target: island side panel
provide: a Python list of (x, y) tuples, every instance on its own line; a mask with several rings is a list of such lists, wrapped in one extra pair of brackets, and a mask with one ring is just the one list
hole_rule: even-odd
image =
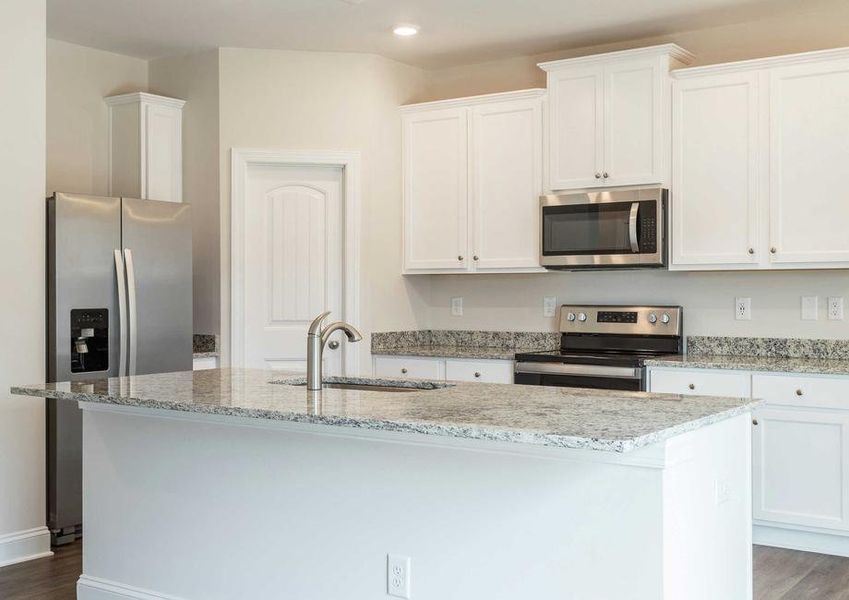
[(667, 443), (668, 466), (664, 472), (664, 503), (665, 599), (712, 600), (723, 598), (738, 600), (751, 600), (753, 591), (752, 578), (752, 547), (751, 414), (747, 413), (674, 438)]
[(569, 449), (556, 459), (416, 444), (401, 435), (398, 443), (346, 437), (342, 435), (319, 435), (239, 425), (85, 410), (84, 417), (85, 546), (84, 573), (78, 586), (79, 600), (118, 600), (109, 590), (127, 590), (182, 599), (282, 598), (368, 600), (385, 597), (387, 553), (412, 557), (412, 595), (419, 600), (547, 598), (657, 600), (662, 597), (662, 468), (568, 460)]

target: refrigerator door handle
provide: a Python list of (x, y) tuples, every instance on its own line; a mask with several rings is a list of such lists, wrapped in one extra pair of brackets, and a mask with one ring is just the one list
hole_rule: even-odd
[(137, 359), (137, 313), (136, 288), (132, 250), (128, 248), (124, 248), (124, 257), (126, 266), (127, 282), (127, 293), (128, 297), (127, 301), (129, 326), (129, 370), (128, 375), (136, 375)]
[(119, 321), (119, 363), (118, 376), (127, 376), (127, 325), (126, 292), (126, 283), (125, 266), (121, 250), (115, 248), (114, 256), (118, 297)]

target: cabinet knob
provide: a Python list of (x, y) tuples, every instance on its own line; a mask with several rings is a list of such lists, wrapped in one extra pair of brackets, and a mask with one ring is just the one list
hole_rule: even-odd
[(771, 247), (770, 249), (770, 253), (772, 254), (776, 254), (777, 250), (775, 247)]
[(476, 254), (474, 257), (473, 255), (473, 260), (476, 261), (480, 260), (479, 259), (479, 258)]
[(595, 174), (595, 178), (598, 179), (602, 178), (601, 177), (601, 173), (597, 172)]
[(804, 392), (803, 391), (802, 389), (797, 389), (795, 392), (797, 396), (802, 396)]
[(605, 178), (605, 179), (609, 177), (609, 174), (607, 172), (603, 172), (603, 178)]
[(474, 375), (475, 378), (479, 378), (481, 375), (481, 373), (479, 372), (475, 372)]
[(461, 255), (457, 255), (459, 256), (457, 257), (458, 261), (463, 261), (464, 259), (465, 258)]
[(759, 425), (758, 424), (758, 420), (756, 419), (752, 419), (752, 424), (755, 426)]
[(755, 253), (755, 252), (753, 248), (749, 248), (748, 251), (749, 254), (752, 255)]
[(692, 383), (691, 382), (688, 386), (688, 387), (690, 390), (694, 390), (695, 389), (695, 385)]
[(408, 373), (408, 369), (406, 368), (402, 368), (401, 371), (402, 374), (406, 374)]

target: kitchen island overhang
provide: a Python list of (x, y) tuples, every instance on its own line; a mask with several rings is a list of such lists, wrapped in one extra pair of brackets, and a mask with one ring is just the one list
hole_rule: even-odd
[[(357, 600), (386, 597), (387, 554), (411, 556), (413, 597), (422, 599), (563, 597), (574, 598), (751, 598), (750, 399), (715, 399), (518, 386), (463, 384), (441, 390), (396, 394), (326, 389), (318, 398), (295, 386), (270, 381), (288, 379), (275, 372), (220, 370), (134, 377), (83, 384), (56, 384), (15, 389), (16, 393), (77, 399), (84, 411), (84, 476), (85, 572), (79, 583), (80, 600), (126, 597), (131, 592), (143, 598), (341, 598)], [(628, 409), (658, 412), (648, 430), (628, 420)], [(527, 427), (531, 422), (554, 425), (548, 429)]]

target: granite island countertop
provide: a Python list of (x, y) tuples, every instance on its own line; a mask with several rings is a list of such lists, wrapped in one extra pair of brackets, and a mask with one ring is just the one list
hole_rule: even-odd
[[(125, 406), (355, 428), (558, 447), (627, 452), (749, 411), (759, 403), (747, 398), (727, 398), (500, 384), (435, 382), (439, 389), (392, 393), (380, 391), (349, 390), (325, 388), (318, 399), (301, 385), (304, 377), (275, 371), (243, 369), (215, 369), (106, 379), (90, 382), (69, 382), (13, 387), (13, 394)], [(408, 381), (398, 385), (413, 385)]]

